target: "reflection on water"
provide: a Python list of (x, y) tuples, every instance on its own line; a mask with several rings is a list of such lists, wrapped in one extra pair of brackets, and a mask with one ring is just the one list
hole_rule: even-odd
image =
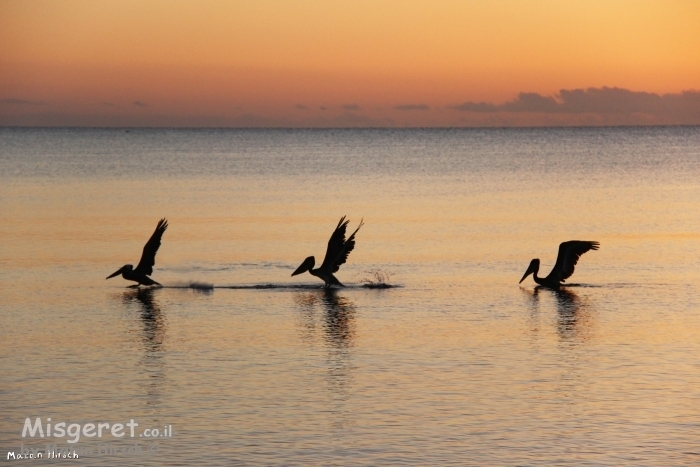
[(163, 344), (165, 333), (165, 325), (160, 306), (154, 295), (156, 289), (152, 288), (136, 288), (124, 292), (122, 297), (123, 301), (126, 305), (136, 302), (140, 305), (141, 309), (142, 333), (142, 339), (148, 355), (156, 357)]
[(537, 286), (532, 291), (522, 288), (523, 292), (527, 294), (530, 311), (531, 328), (533, 332), (539, 331), (540, 294), (545, 294), (554, 297), (557, 314), (556, 327), (558, 336), (564, 341), (576, 340), (585, 341), (590, 338), (592, 329), (591, 306), (587, 301), (582, 299), (570, 289), (563, 287), (558, 290)]
[(558, 318), (557, 321), (557, 332), (562, 339), (571, 339), (583, 334), (582, 329), (585, 325), (583, 322), (586, 316), (582, 316), (585, 312), (585, 306), (576, 293), (562, 287), (561, 289), (554, 291), (556, 301)]
[(317, 298), (315, 293), (298, 293), (294, 295), (294, 300), (299, 311), (298, 316), (299, 319), (298, 328), (302, 341), (310, 345), (313, 345), (317, 333), (316, 312), (316, 306)]
[(535, 335), (539, 332), (540, 328), (539, 311), (539, 292), (536, 288), (534, 292), (521, 286), (520, 289), (525, 295), (527, 302), (529, 310), (529, 317), (530, 329), (533, 335)]
[(331, 421), (331, 435), (336, 450), (342, 450), (347, 448), (343, 438), (354, 424), (354, 417), (351, 409), (348, 405), (352, 392), (353, 373), (354, 367), (352, 360), (352, 349), (355, 344), (356, 328), (356, 311), (354, 303), (346, 297), (338, 294), (338, 289), (323, 289), (322, 292), (303, 294), (298, 294), (295, 300), (299, 304), (306, 323), (305, 328), (306, 332), (314, 332), (318, 327), (312, 323), (308, 323), (309, 318), (315, 323), (315, 311), (320, 308), (322, 316), (322, 339), (327, 350), (326, 365), (326, 383), (328, 390), (328, 410), (335, 415)]
[(135, 303), (139, 305), (140, 309), (141, 333), (141, 341), (144, 347), (144, 354), (140, 362), (148, 377), (146, 385), (146, 394), (147, 406), (157, 406), (160, 402), (164, 380), (165, 364), (163, 360), (163, 345), (165, 338), (167, 326), (159, 303), (155, 296), (157, 288), (142, 288), (138, 287), (125, 291), (122, 296), (123, 303), (128, 306)]
[(538, 332), (542, 330), (539, 325), (541, 319), (546, 319), (551, 315), (544, 310), (553, 305), (556, 311), (556, 317), (554, 321), (560, 354), (563, 358), (558, 359), (554, 367), (556, 368), (547, 380), (551, 391), (553, 401), (561, 404), (563, 413), (571, 420), (578, 420), (582, 415), (582, 401), (586, 399), (590, 378), (586, 369), (591, 365), (585, 347), (581, 345), (592, 338), (592, 308), (588, 302), (570, 289), (562, 287), (558, 290), (537, 286), (532, 291), (521, 289), (527, 294), (530, 310), (532, 334), (537, 353), (548, 350)]
[(328, 349), (327, 366), (328, 375), (327, 382), (331, 400), (331, 410), (337, 415), (332, 421), (333, 437), (336, 450), (345, 449), (344, 435), (354, 423), (354, 418), (352, 412), (347, 403), (351, 395), (354, 369), (351, 350), (355, 343), (356, 328), (355, 317), (356, 312), (354, 304), (347, 297), (339, 296), (336, 289), (325, 289), (320, 298), (324, 313), (324, 340)]
[(294, 299), (300, 310), (302, 337), (306, 342), (316, 337), (318, 326), (316, 319), (316, 312), (319, 306), (323, 312), (323, 339), (331, 348), (340, 349), (346, 349), (353, 346), (356, 332), (355, 325), (355, 305), (346, 297), (338, 295), (337, 289), (324, 289), (324, 291), (295, 294)]
[(325, 310), (325, 330), (326, 334), (325, 339), (329, 344), (338, 349), (345, 349), (353, 346), (355, 335), (355, 308), (353, 303), (345, 297), (339, 296), (335, 289), (326, 289), (322, 297), (322, 303)]
[[(300, 310), (302, 339), (309, 343), (320, 337), (324, 343), (327, 350), (327, 383), (334, 398), (339, 397), (343, 399), (347, 396), (352, 376), (352, 354), (351, 350), (355, 343), (356, 329), (355, 317), (356, 313), (355, 305), (346, 297), (338, 294), (337, 289), (324, 289), (318, 292), (296, 294), (294, 299)], [(317, 314), (321, 311), (320, 326), (317, 322)], [(323, 333), (318, 335), (319, 328)]]

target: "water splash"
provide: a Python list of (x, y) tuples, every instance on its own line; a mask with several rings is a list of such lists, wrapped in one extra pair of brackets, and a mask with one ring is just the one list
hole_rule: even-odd
[(360, 272), (364, 275), (360, 280), (361, 285), (366, 288), (377, 289), (391, 288), (396, 286), (389, 283), (393, 274), (385, 270), (379, 269), (371, 269)]

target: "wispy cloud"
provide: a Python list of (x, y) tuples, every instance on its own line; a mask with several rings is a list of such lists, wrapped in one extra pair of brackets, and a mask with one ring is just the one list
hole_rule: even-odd
[(402, 105), (398, 105), (394, 107), (395, 110), (404, 111), (426, 111), (430, 109), (429, 105), (423, 104), (404, 104)]
[(520, 93), (516, 99), (500, 104), (481, 102), (467, 102), (449, 108), (460, 111), (481, 113), (496, 112), (567, 113), (572, 114), (590, 113), (599, 114), (632, 114), (637, 113), (669, 117), (700, 117), (700, 91), (686, 91), (675, 94), (661, 94), (632, 91), (627, 89), (612, 87), (577, 89), (568, 90), (562, 89), (556, 96), (544, 96), (537, 93)]
[(609, 87), (580, 89), (563, 89), (551, 95), (524, 91), (505, 103), (470, 101), (446, 107), (441, 103), (424, 101), (420, 95), (403, 99), (405, 103), (392, 106), (382, 106), (369, 102), (361, 106), (353, 103), (326, 105), (308, 103), (285, 103), (276, 108), (262, 110), (252, 105), (246, 110), (230, 106), (217, 113), (193, 113), (169, 111), (143, 101), (134, 101), (123, 103), (97, 100), (87, 105), (83, 102), (43, 102), (38, 97), (5, 95), (0, 101), (0, 126), (151, 126), (279, 127), (513, 127), (536, 126), (606, 126), (629, 125), (700, 125), (700, 89), (664, 94)]

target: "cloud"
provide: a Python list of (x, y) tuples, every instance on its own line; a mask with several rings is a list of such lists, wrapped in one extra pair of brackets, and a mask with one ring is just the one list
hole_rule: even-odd
[(47, 103), (42, 101), (34, 101), (16, 98), (5, 98), (0, 100), (0, 103), (8, 105), (17, 105), (38, 106), (47, 105)]
[(394, 110), (407, 111), (426, 111), (430, 109), (429, 105), (423, 104), (405, 104), (403, 105), (398, 105), (394, 107)]
[(449, 108), (465, 112), (484, 113), (503, 112), (516, 113), (523, 112), (553, 114), (597, 114), (609, 121), (613, 116), (636, 115), (640, 118), (644, 116), (658, 123), (697, 123), (700, 118), (700, 91), (685, 91), (675, 94), (661, 94), (634, 91), (615, 87), (562, 90), (554, 96), (543, 96), (537, 93), (520, 93), (516, 99), (500, 104), (481, 102), (467, 102)]
[(473, 101), (447, 107), (440, 103), (423, 101), (419, 95), (412, 102), (391, 106), (379, 106), (370, 102), (362, 105), (337, 103), (333, 105), (283, 103), (276, 107), (260, 109), (252, 105), (245, 111), (229, 105), (217, 112), (197, 113), (160, 110), (161, 104), (152, 107), (144, 102), (136, 101), (123, 103), (98, 100), (86, 102), (46, 102), (26, 99), (34, 96), (6, 96), (0, 99), (0, 126), (73, 126), (230, 127), (237, 128), (286, 127), (530, 127), (575, 126), (664, 125), (700, 125), (700, 89), (666, 94), (634, 91), (612, 87), (579, 89), (563, 89), (551, 96), (524, 91), (505, 103)]

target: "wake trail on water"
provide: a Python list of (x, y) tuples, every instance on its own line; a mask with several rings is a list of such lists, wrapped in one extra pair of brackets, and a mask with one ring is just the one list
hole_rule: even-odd
[(182, 289), (205, 290), (210, 290), (214, 289), (214, 285), (210, 283), (203, 282), (197, 281), (191, 281), (189, 282), (178, 283), (167, 285), (163, 285), (162, 288)]
[[(324, 285), (308, 284), (270, 284), (240, 285), (229, 285), (213, 286), (217, 289), (229, 289), (252, 290), (267, 290), (271, 289), (288, 290), (322, 290), (326, 289)], [(328, 290), (360, 289), (375, 288), (393, 288), (400, 287), (400, 285), (396, 285), (384, 284), (380, 286), (365, 284), (351, 284), (344, 287), (334, 287)]]
[(567, 283), (561, 284), (560, 289), (572, 288), (636, 288), (659, 287), (664, 287), (670, 285), (666, 283), (644, 283), (621, 282), (617, 283), (592, 284), (580, 283), (573, 283), (569, 284)]
[[(324, 290), (325, 286), (319, 283), (311, 284), (282, 284), (276, 283), (215, 285), (211, 283), (199, 281), (184, 281), (163, 286), (163, 288), (170, 288), (200, 290), (226, 289), (239, 290)], [(351, 289), (387, 289), (401, 287), (403, 286), (390, 283), (392, 273), (382, 269), (370, 269), (364, 270), (357, 274), (358, 283), (347, 285), (344, 287), (334, 287), (330, 290)], [(271, 263), (267, 263), (277, 267), (278, 265)]]
[[(162, 286), (162, 288), (199, 290), (200, 291), (210, 291), (214, 289), (253, 290), (325, 290), (324, 284), (292, 284), (282, 283), (244, 284), (233, 284), (215, 285), (209, 282), (191, 280), (171, 283)], [(390, 289), (404, 286), (390, 283), (393, 273), (382, 269), (369, 269), (359, 272), (355, 277), (356, 283), (340, 287), (332, 287), (331, 290), (352, 289)], [(290, 269), (289, 264), (269, 262), (267, 263), (239, 263), (214, 267), (199, 266), (175, 269), (180, 272), (187, 271), (195, 273), (205, 271), (209, 272), (213, 271), (218, 272), (238, 269), (242, 267), (251, 267), (267, 269), (272, 268)]]
[[(189, 282), (185, 283), (179, 283), (164, 285), (160, 288), (177, 289), (206, 290), (220, 289), (243, 290), (325, 290), (324, 285), (308, 284), (276, 284), (272, 283), (264, 284), (240, 285), (215, 285), (210, 283), (200, 282)], [(335, 287), (330, 290), (357, 289), (385, 289), (401, 287), (401, 285), (388, 284), (384, 283), (379, 284), (373, 283), (364, 283), (362, 284), (353, 284), (342, 287)]]

